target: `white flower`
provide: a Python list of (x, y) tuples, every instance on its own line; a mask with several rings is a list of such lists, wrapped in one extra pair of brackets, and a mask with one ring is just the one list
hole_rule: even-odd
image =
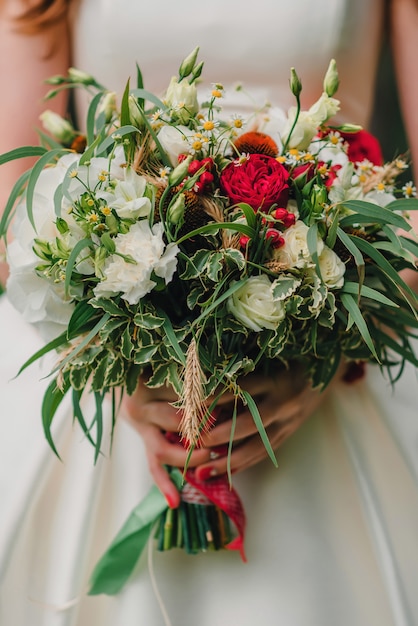
[[(339, 110), (339, 101), (330, 97), (323, 93), (316, 103), (313, 104), (308, 111), (300, 111), (298, 118), (287, 145), (288, 148), (292, 149), (307, 150), (312, 140), (317, 133), (319, 127)], [(296, 107), (291, 107), (288, 112), (288, 120), (282, 131), (283, 135), (283, 143), (286, 143), (288, 137), (294, 123), (297, 112)]]
[(227, 306), (228, 310), (233, 314), (235, 318), (242, 322), (246, 327), (258, 332), (264, 328), (275, 330), (285, 316), (285, 307), (283, 302), (279, 301), (274, 301), (273, 297), (272, 284), (267, 276), (263, 275), (251, 277), (228, 299)]
[(63, 283), (57, 283), (37, 275), (35, 269), (40, 264), (40, 259), (33, 251), (34, 238), (50, 241), (54, 240), (59, 234), (54, 222), (56, 219), (54, 203), (54, 194), (58, 185), (62, 183), (73, 155), (66, 155), (53, 167), (44, 169), (38, 178), (33, 199), (33, 214), (36, 227), (35, 231), (28, 217), (26, 205), (24, 201), (18, 205), (13, 225), (13, 240), (8, 247), (7, 255), (10, 271), (7, 287), (7, 294), (12, 304), (22, 315), (27, 322), (34, 324), (45, 340), (50, 340), (65, 330), (74, 308), (73, 304), (64, 293)]
[[(295, 127), (292, 129), (294, 122), (297, 110), (296, 107), (292, 107), (288, 113), (288, 119), (283, 131), (283, 135), (282, 139), (285, 144), (288, 139), (287, 147), (289, 149), (307, 150), (313, 138), (316, 134), (318, 129), (318, 123), (316, 118), (306, 111), (301, 111), (297, 120)], [(288, 141), (289, 133), (292, 131), (292, 132)]]
[(324, 246), (323, 250), (319, 256), (318, 262), (323, 282), (330, 288), (341, 288), (344, 283), (345, 265), (334, 251), (327, 246)]
[(107, 203), (110, 208), (114, 208), (120, 218), (127, 218), (136, 219), (140, 217), (148, 217), (151, 210), (151, 201), (144, 195), (146, 188), (146, 179), (142, 176), (138, 175), (131, 167), (124, 168), (124, 180), (116, 182), (114, 189), (108, 192), (102, 193), (101, 196)]
[(158, 139), (161, 144), (171, 163), (174, 167), (178, 165), (178, 155), (188, 152), (189, 147), (188, 140), (194, 134), (188, 127), (180, 125), (176, 126), (177, 127), (165, 125), (161, 129), (158, 134)]
[[(307, 241), (308, 227), (303, 221), (297, 220), (295, 224), (284, 231), (283, 236), (285, 242), (283, 246), (277, 250), (277, 255), (280, 261), (284, 262), (289, 267), (295, 267), (302, 268), (312, 263), (312, 259), (309, 250)], [(324, 246), (322, 239), (318, 236), (317, 243), (317, 248), (318, 254), (321, 254)]]
[(320, 125), (332, 117), (338, 112), (340, 108), (340, 104), (339, 100), (330, 97), (324, 92), (317, 101), (317, 102), (312, 105), (309, 110), (310, 115), (317, 120), (318, 127)]
[[(177, 259), (178, 247), (174, 244), (165, 245), (163, 239), (163, 225), (159, 222), (151, 228), (147, 220), (142, 220), (133, 225), (127, 234), (118, 234), (114, 240), (116, 247), (116, 253), (110, 256), (105, 262), (103, 269), (104, 280), (97, 285), (94, 290), (96, 297), (111, 297), (115, 294), (122, 293), (122, 297), (130, 304), (135, 304), (155, 287), (155, 282), (151, 277), (153, 270), (156, 275), (164, 279), (166, 284), (171, 281), (177, 266)], [(129, 262), (120, 255), (132, 258), (133, 262)]]

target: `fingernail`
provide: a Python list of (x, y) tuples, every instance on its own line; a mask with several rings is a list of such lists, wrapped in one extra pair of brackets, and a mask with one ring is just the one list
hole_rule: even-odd
[(196, 471), (198, 479), (203, 481), (213, 477), (217, 475), (217, 471), (216, 468), (210, 467), (206, 467), (199, 469)]
[(165, 498), (169, 507), (169, 508), (173, 509), (177, 507), (176, 503), (170, 495), (166, 494), (165, 493)]

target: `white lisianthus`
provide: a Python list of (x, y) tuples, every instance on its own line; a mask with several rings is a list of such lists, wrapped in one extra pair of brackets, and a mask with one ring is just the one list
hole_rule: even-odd
[(323, 92), (319, 99), (310, 107), (309, 112), (310, 115), (317, 120), (318, 125), (323, 123), (335, 115), (339, 111), (340, 107), (340, 101), (329, 96)]
[[(295, 267), (302, 268), (312, 263), (312, 259), (309, 250), (307, 241), (308, 227), (303, 221), (297, 220), (295, 224), (286, 229), (282, 235), (285, 241), (284, 245), (277, 249), (276, 255), (280, 261), (284, 263), (290, 268)], [(318, 254), (321, 254), (324, 246), (322, 239), (318, 235), (317, 242), (317, 248)]]
[(347, 154), (340, 144), (332, 145), (329, 141), (319, 140), (314, 140), (310, 145), (308, 150), (311, 154), (316, 155), (317, 159), (325, 163), (329, 163), (333, 166), (338, 165), (344, 167), (349, 161)]
[(318, 258), (318, 262), (323, 282), (330, 288), (341, 288), (344, 283), (345, 265), (334, 251), (327, 246), (324, 246), (323, 250)]
[[(287, 141), (287, 148), (290, 149), (307, 150), (318, 129), (318, 123), (316, 118), (306, 111), (301, 111), (294, 128), (292, 129), (297, 111), (296, 107), (292, 107), (288, 113), (288, 119), (283, 129), (283, 136), (282, 140), (285, 145)], [(292, 130), (289, 140), (288, 139), (289, 134)]]
[(180, 125), (173, 127), (175, 126), (164, 125), (158, 133), (158, 139), (161, 144), (171, 163), (174, 167), (178, 165), (178, 156), (188, 151), (189, 146), (188, 143), (188, 138), (192, 136), (192, 132), (188, 127)]
[[(327, 120), (338, 112), (340, 104), (338, 100), (334, 99), (323, 93), (316, 103), (313, 104), (308, 111), (300, 111), (298, 118), (287, 145), (288, 148), (292, 149), (307, 150), (312, 140), (317, 133), (319, 127)], [(283, 129), (283, 143), (286, 143), (288, 137), (294, 123), (297, 112), (297, 107), (291, 107), (288, 112), (288, 119)]]
[(174, 109), (176, 118), (183, 124), (187, 124), (192, 116), (194, 116), (199, 110), (196, 85), (193, 82), (191, 85), (187, 79), (179, 80), (173, 76), (171, 80), (165, 96), (165, 101), (168, 106)]
[[(94, 288), (95, 297), (111, 297), (115, 294), (121, 293), (123, 298), (130, 304), (137, 304), (139, 300), (152, 290), (156, 284), (151, 278), (153, 271), (158, 276), (164, 279), (166, 284), (171, 281), (177, 266), (177, 255), (179, 250), (176, 244), (169, 244), (165, 246), (163, 239), (163, 227), (161, 223), (157, 223), (151, 228), (147, 220), (141, 220), (133, 225), (127, 234), (118, 234), (114, 241), (116, 248), (116, 253), (111, 255), (106, 261), (102, 270), (104, 279)], [(132, 258), (132, 262), (128, 262), (127, 257)]]
[(242, 322), (244, 326), (258, 332), (264, 328), (275, 330), (285, 316), (285, 307), (283, 302), (273, 300), (272, 284), (267, 276), (263, 275), (250, 277), (227, 301), (227, 308), (233, 314), (235, 318)]
[(138, 175), (132, 167), (128, 167), (124, 169), (124, 180), (117, 180), (113, 190), (101, 194), (101, 196), (107, 203), (109, 207), (114, 209), (120, 218), (127, 218), (136, 219), (140, 217), (148, 217), (151, 211), (151, 204), (150, 199), (144, 196), (146, 188), (146, 181), (145, 177)]

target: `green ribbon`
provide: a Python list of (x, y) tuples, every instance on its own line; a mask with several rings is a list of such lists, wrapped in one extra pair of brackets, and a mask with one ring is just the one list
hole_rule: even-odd
[[(155, 484), (145, 497), (131, 513), (114, 540), (95, 566), (90, 581), (89, 595), (96, 595), (100, 594), (115, 595), (120, 591), (130, 576), (148, 541), (154, 525), (161, 514), (168, 508), (166, 500)], [(182, 474), (177, 470), (170, 470), (170, 477), (180, 490), (182, 483)]]

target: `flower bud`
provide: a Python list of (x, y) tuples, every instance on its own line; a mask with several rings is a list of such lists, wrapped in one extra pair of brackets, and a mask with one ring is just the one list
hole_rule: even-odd
[(188, 174), (188, 169), (193, 157), (190, 155), (180, 163), (171, 171), (169, 175), (168, 180), (170, 187), (174, 187), (181, 183)]
[(106, 233), (103, 233), (100, 240), (102, 245), (103, 245), (110, 254), (114, 253), (116, 249), (116, 246), (114, 240), (113, 240), (108, 232), (104, 232)]
[(101, 102), (99, 109), (98, 108), (99, 113), (104, 112), (106, 124), (110, 122), (113, 116), (116, 111), (116, 92), (106, 92)]
[(67, 222), (62, 218), (58, 217), (56, 221), (56, 226), (58, 230), (61, 235), (66, 234), (69, 230), (69, 228)]
[(130, 119), (132, 124), (136, 127), (141, 129), (144, 125), (144, 120), (139, 109), (136, 96), (130, 95), (128, 99), (128, 103)]
[(68, 76), (71, 82), (80, 83), (86, 85), (90, 85), (95, 84), (94, 78), (90, 75), (76, 68), (72, 67), (68, 69)]
[(117, 234), (119, 231), (119, 223), (115, 216), (111, 213), (105, 217), (105, 222), (108, 229), (109, 234)]
[(46, 131), (55, 137), (59, 141), (66, 145), (71, 144), (76, 135), (76, 133), (71, 123), (56, 113), (50, 110), (45, 110), (39, 117)]
[(290, 88), (294, 96), (298, 98), (302, 90), (302, 84), (294, 68), (292, 66), (291, 70), (290, 79)]
[(204, 64), (205, 63), (201, 62), (193, 69), (192, 73), (191, 82), (193, 82), (199, 78), (202, 72)]
[(181, 79), (188, 76), (194, 69), (199, 50), (199, 47), (196, 47), (182, 62), (179, 69), (179, 75)]
[(336, 63), (335, 59), (332, 59), (329, 64), (324, 80), (323, 85), (324, 91), (330, 98), (337, 92), (339, 85), (339, 77)]
[(47, 261), (50, 261), (51, 257), (51, 251), (48, 242), (39, 239), (35, 239), (34, 241), (33, 248), (32, 248), (34, 253), (40, 258)]
[(324, 205), (327, 201), (328, 197), (326, 187), (320, 185), (314, 184), (312, 190), (310, 199), (312, 206), (312, 211), (315, 213), (320, 213), (323, 211)]
[(185, 79), (178, 81), (176, 77), (172, 77), (166, 93), (166, 101), (169, 107), (173, 109), (172, 114), (173, 116), (177, 117), (181, 124), (187, 124), (192, 116), (198, 112), (199, 108), (196, 85), (190, 83)]
[(347, 124), (343, 124), (337, 127), (337, 130), (341, 132), (348, 133), (356, 133), (364, 129), (363, 128), (362, 126), (348, 123)]
[(183, 219), (185, 208), (185, 197), (183, 193), (180, 193), (169, 207), (167, 214), (167, 218), (169, 222), (176, 225)]

